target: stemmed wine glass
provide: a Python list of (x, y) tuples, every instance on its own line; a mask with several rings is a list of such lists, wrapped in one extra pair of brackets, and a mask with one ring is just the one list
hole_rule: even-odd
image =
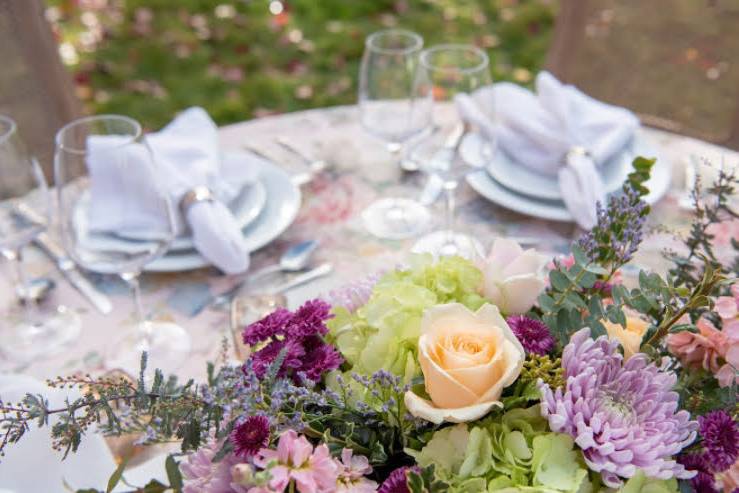
[[(463, 119), (457, 108), (447, 107), (455, 104), (455, 98), (462, 94), (476, 99), (475, 90), (491, 83), (488, 58), (485, 52), (471, 45), (443, 44), (424, 50), (420, 55), (416, 88), (419, 98), (434, 98), (434, 112), (454, 110), (451, 123), (413, 148), (410, 159), (418, 163), (420, 167), (428, 173), (436, 176), (442, 181), (446, 199), (445, 225), (443, 230), (434, 232), (420, 238), (413, 247), (414, 251), (431, 253), (444, 256), (455, 255), (473, 258), (483, 254), (482, 247), (478, 240), (455, 230), (455, 195), (460, 180), (465, 174), (484, 165), (493, 155), (495, 144), (490, 132), (480, 131)], [(475, 111), (492, 120), (492, 106), (489, 101), (473, 101)]]
[[(15, 121), (0, 114), (0, 252), (15, 270), (15, 288), (20, 304), (2, 314), (0, 338), (0, 349), (7, 358), (18, 361), (24, 361), (58, 352), (79, 336), (81, 324), (77, 314), (61, 306), (47, 306), (31, 296), (30, 285), (23, 267), (23, 248), (46, 231), (50, 212), (50, 199), (45, 179), (38, 162), (28, 154), (19, 136)], [(31, 208), (35, 213), (33, 218), (20, 212), (20, 207)], [(46, 221), (40, 222), (35, 219), (37, 215)]]
[[(138, 323), (122, 339), (112, 345), (107, 360), (108, 367), (137, 371), (142, 351), (146, 351), (155, 366), (164, 370), (174, 370), (183, 362), (190, 350), (190, 336), (177, 324), (150, 320), (145, 315), (141, 299), (139, 276), (143, 268), (166, 252), (175, 236), (175, 212), (169, 195), (162, 184), (163, 178), (138, 122), (125, 116), (103, 115), (77, 119), (64, 127), (56, 134), (55, 177), (59, 201), (62, 241), (70, 257), (83, 267), (94, 272), (118, 275), (132, 287)], [(128, 190), (137, 203), (137, 211), (145, 206), (145, 212), (136, 217), (141, 231), (119, 231), (115, 221), (133, 212), (100, 206), (106, 204), (104, 194), (124, 193)], [(109, 176), (116, 176), (117, 182), (113, 190)]]
[[(417, 100), (414, 88), (418, 57), (423, 45), (423, 40), (419, 35), (409, 31), (397, 29), (390, 29), (373, 33), (366, 40), (360, 71), (359, 92), (359, 107), (361, 124), (366, 131), (386, 142), (387, 149), (399, 160), (404, 143), (427, 129), (431, 120), (431, 106), (429, 100)], [(397, 198), (378, 199), (363, 212), (364, 223), (370, 233), (380, 238), (397, 239), (415, 236), (425, 229), (430, 218), (428, 209), (413, 199)]]

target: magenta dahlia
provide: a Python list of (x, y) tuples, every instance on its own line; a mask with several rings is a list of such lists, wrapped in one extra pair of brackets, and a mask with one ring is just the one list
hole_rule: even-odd
[(523, 315), (509, 316), (506, 320), (512, 331), (516, 337), (521, 343), (527, 353), (543, 356), (547, 354), (554, 348), (555, 340), (551, 334), (547, 325), (540, 321)]
[(623, 478), (630, 478), (640, 469), (649, 477), (660, 479), (689, 479), (696, 475), (672, 458), (695, 439), (698, 425), (685, 410), (678, 410), (678, 395), (671, 390), (677, 381), (673, 373), (663, 371), (648, 361), (646, 355), (637, 354), (624, 363), (616, 341), (610, 341), (605, 335), (593, 341), (586, 327), (575, 333), (564, 350), (562, 359), (567, 387), (553, 390), (540, 381), (542, 397), (541, 410), (553, 431), (570, 434), (582, 450), (586, 462), (592, 470), (599, 472), (607, 485), (616, 488), (620, 486)]

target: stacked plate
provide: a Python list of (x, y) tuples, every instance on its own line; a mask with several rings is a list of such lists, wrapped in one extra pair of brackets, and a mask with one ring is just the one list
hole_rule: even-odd
[[(468, 175), (467, 180), (471, 187), (481, 195), (492, 202), (517, 212), (527, 215), (555, 221), (570, 222), (575, 220), (562, 200), (557, 177), (540, 174), (524, 166), (513, 157), (500, 150), (491, 161), (487, 163), (484, 170)], [(632, 163), (634, 157), (658, 158), (647, 186), (651, 192), (644, 199), (651, 204), (660, 199), (669, 190), (671, 170), (669, 163), (659, 158), (651, 144), (642, 135), (637, 135), (623, 150), (599, 168), (607, 193), (614, 193), (621, 188), (628, 174), (633, 170)]]
[[(294, 220), (301, 204), (301, 194), (299, 188), (293, 183), (289, 174), (275, 164), (262, 160), (256, 160), (251, 156), (241, 153), (230, 152), (224, 155), (225, 160), (234, 160), (233, 164), (238, 165), (238, 161), (243, 161), (243, 166), (256, 167), (254, 180), (246, 183), (234, 199), (227, 205), (234, 215), (242, 230), (249, 252), (259, 249), (272, 241), (284, 231)], [(154, 272), (175, 272), (195, 269), (208, 266), (209, 262), (195, 250), (190, 233), (176, 237), (165, 254), (147, 265), (144, 270)], [(124, 238), (110, 234), (95, 234), (93, 249), (125, 252), (133, 248), (140, 248), (140, 238), (134, 239)], [(85, 201), (89, 199), (89, 191), (87, 196), (81, 196), (73, 221), (77, 230), (84, 230), (85, 212)]]

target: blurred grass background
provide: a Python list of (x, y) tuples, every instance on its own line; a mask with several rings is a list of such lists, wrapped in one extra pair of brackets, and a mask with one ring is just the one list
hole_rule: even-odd
[(355, 102), (357, 73), (365, 36), (378, 29), (398, 26), (416, 31), (424, 37), (427, 46), (441, 42), (472, 42), (489, 52), (494, 80), (511, 80), (526, 84), (542, 66), (552, 31), (556, 4), (552, 0), (111, 0), (48, 0), (47, 16), (59, 40), (62, 59), (74, 76), (78, 96), (90, 113), (124, 113), (140, 120), (149, 130), (161, 127), (178, 111), (195, 104), (205, 107), (220, 125), (264, 115)]

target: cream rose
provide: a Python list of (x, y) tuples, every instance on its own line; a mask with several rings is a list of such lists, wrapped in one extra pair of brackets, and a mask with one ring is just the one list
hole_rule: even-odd
[(520, 373), (525, 357), (524, 349), (496, 307), (487, 303), (474, 313), (460, 303), (453, 303), (433, 307), (425, 311), (421, 324), (421, 334), (418, 344), (418, 357), (425, 381), (425, 388), (432, 401), (425, 400), (412, 392), (405, 393), (406, 406), (411, 414), (438, 424), (444, 421), (459, 423), (477, 419), (485, 415), (496, 405), (502, 406), (499, 399), (503, 389), (514, 382)]
[(504, 313), (508, 315), (525, 313), (532, 307), (545, 286), (545, 278), (542, 271), (543, 263), (542, 258), (535, 250), (531, 249), (524, 251), (516, 241), (500, 238), (495, 240), (488, 258), (481, 266), (484, 276), (483, 294)]
[(638, 316), (632, 315), (627, 315), (626, 320), (626, 327), (606, 320), (601, 321), (605, 328), (609, 337), (618, 341), (624, 350), (624, 358), (627, 360), (635, 354), (639, 352), (643, 338), (649, 327), (649, 323)]

